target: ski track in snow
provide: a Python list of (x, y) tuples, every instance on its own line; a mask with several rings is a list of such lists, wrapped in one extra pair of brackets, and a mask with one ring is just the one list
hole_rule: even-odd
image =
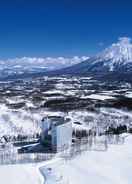
[[(118, 184), (116, 183), (125, 184), (131, 184), (132, 156), (132, 150), (130, 149), (132, 142), (132, 135), (131, 135), (126, 139), (126, 143), (123, 145), (111, 145), (107, 152), (94, 152), (92, 151), (88, 152), (84, 152), (82, 155), (78, 156), (72, 160), (71, 160), (64, 164), (63, 160), (61, 165), (60, 163), (60, 159), (58, 162), (57, 160), (52, 163), (49, 163), (49, 165), (41, 167), (42, 172), (41, 172), (47, 179), (45, 183), (46, 184), (58, 184), (56, 183), (63, 184), (86, 184), (90, 182), (92, 184), (97, 184), (95, 183), (104, 184)], [(51, 174), (47, 173), (48, 168), (52, 169)], [(63, 178), (59, 181), (58, 182), (58, 177)]]

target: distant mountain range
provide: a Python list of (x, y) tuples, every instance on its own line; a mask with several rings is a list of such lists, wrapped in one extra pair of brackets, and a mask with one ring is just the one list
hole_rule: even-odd
[(80, 57), (76, 56), (69, 58), (63, 57), (59, 57), (55, 58), (51, 57), (41, 58), (36, 58), (26, 57), (3, 60), (0, 60), (0, 79), (9, 79), (13, 78), (26, 77), (39, 74), (39, 73), (43, 74), (42, 73), (49, 71), (61, 69), (72, 65), (77, 64), (89, 58), (85, 56)]
[(132, 83), (132, 46), (131, 39), (126, 37), (121, 37), (123, 38), (119, 38), (118, 42), (113, 44), (109, 47), (104, 50), (100, 53), (90, 58), (86, 57), (77, 57), (69, 58), (71, 59), (61, 57), (57, 58), (49, 58), (45, 59), (39, 58), (25, 58), (17, 59), (12, 61), (10, 60), (6, 62), (8, 63), (2, 65), (2, 62), (0, 62), (0, 69), (1, 73), (0, 75), (0, 79), (10, 79), (30, 77), (34, 77), (48, 75), (48, 76), (55, 75), (79, 75), (92, 76), (95, 78), (106, 80), (119, 80), (131, 81)]
[(132, 80), (130, 77), (131, 76), (132, 78), (132, 48), (131, 39), (126, 37), (122, 37), (124, 38), (120, 38), (118, 42), (113, 44), (109, 47), (104, 50), (100, 53), (95, 56), (88, 59), (80, 63), (70, 67), (65, 68), (61, 70), (56, 71), (49, 73), (51, 74), (68, 75), (66, 74), (75, 75), (91, 75), (97, 78), (101, 78), (107, 80), (107, 79), (111, 79), (116, 80), (114, 79), (123, 80), (127, 79)]

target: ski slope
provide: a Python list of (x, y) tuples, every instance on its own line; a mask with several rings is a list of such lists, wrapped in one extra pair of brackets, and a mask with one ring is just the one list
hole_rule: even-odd
[(66, 161), (62, 159), (56, 158), (53, 160), (34, 165), (28, 164), (8, 166), (0, 166), (0, 180), (2, 184), (60, 184), (97, 184), (95, 183), (102, 184), (131, 184), (132, 159), (132, 151), (131, 147), (132, 143), (132, 135), (128, 135), (130, 136), (126, 137), (125, 144), (121, 145), (110, 145), (108, 151), (88, 151), (84, 152), (80, 155), (76, 156), (74, 159)]

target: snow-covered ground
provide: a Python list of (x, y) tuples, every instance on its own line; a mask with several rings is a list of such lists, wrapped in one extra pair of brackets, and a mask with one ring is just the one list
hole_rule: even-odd
[(99, 184), (131, 184), (132, 156), (132, 151), (131, 147), (132, 143), (132, 134), (125, 138), (125, 144), (121, 145), (111, 145), (107, 151), (88, 151), (84, 152), (80, 155), (77, 156), (73, 159), (66, 161), (60, 158), (56, 158), (50, 161), (41, 163), (42, 164), (30, 165), (32, 164), (16, 165), (0, 166), (0, 182), (3, 184), (44, 184), (88, 184), (86, 183), (94, 184), (98, 183)]
[[(83, 154), (78, 156), (72, 160), (68, 161), (64, 164), (54, 164), (50, 164), (49, 167), (56, 173), (57, 177), (59, 172), (61, 174), (60, 175), (63, 181), (65, 181), (61, 183), (68, 184), (88, 184), (86, 183), (94, 184), (98, 183), (99, 184), (118, 184), (116, 183), (125, 184), (131, 184), (132, 156), (132, 151), (131, 147), (132, 141), (132, 135), (130, 135), (126, 140), (125, 144), (123, 145), (111, 145), (107, 152), (95, 152), (91, 151), (83, 153)], [(55, 184), (55, 179), (53, 183), (52, 181), (50, 184), (54, 183)]]
[(132, 92), (127, 92), (125, 95), (126, 97), (131, 98), (132, 98)]
[(21, 164), (19, 165), (10, 165), (0, 166), (0, 183), (3, 184), (43, 184), (44, 180), (40, 173), (39, 172), (36, 165), (26, 164)]
[(39, 131), (39, 127), (37, 125), (37, 121), (38, 123), (41, 119), (41, 117), (37, 114), (36, 113), (32, 114), (32, 113), (22, 109), (18, 111), (16, 110), (9, 109), (6, 105), (0, 104), (0, 137), (2, 137), (4, 135), (18, 135), (18, 133), (22, 133), (26, 135), (32, 135), (36, 132)]
[(82, 96), (83, 99), (87, 99), (87, 98), (91, 99), (102, 100), (115, 99), (114, 97), (106, 95), (100, 94), (93, 94), (86, 96)]

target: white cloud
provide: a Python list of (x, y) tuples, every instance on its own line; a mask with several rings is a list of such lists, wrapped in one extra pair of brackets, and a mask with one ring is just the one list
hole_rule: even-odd
[(128, 37), (120, 37), (119, 39), (119, 43), (122, 44), (131, 44), (132, 39)]
[(1, 69), (10, 68), (10, 69), (15, 68), (19, 69), (21, 68), (25, 69), (36, 68), (48, 68), (49, 70), (62, 68), (76, 64), (89, 58), (86, 56), (78, 57), (80, 56), (75, 56), (70, 58), (62, 57), (55, 57), (57, 58), (50, 57), (43, 58), (31, 57), (24, 57), (20, 58), (8, 59), (4, 61), (1, 60), (0, 63), (0, 67)]

